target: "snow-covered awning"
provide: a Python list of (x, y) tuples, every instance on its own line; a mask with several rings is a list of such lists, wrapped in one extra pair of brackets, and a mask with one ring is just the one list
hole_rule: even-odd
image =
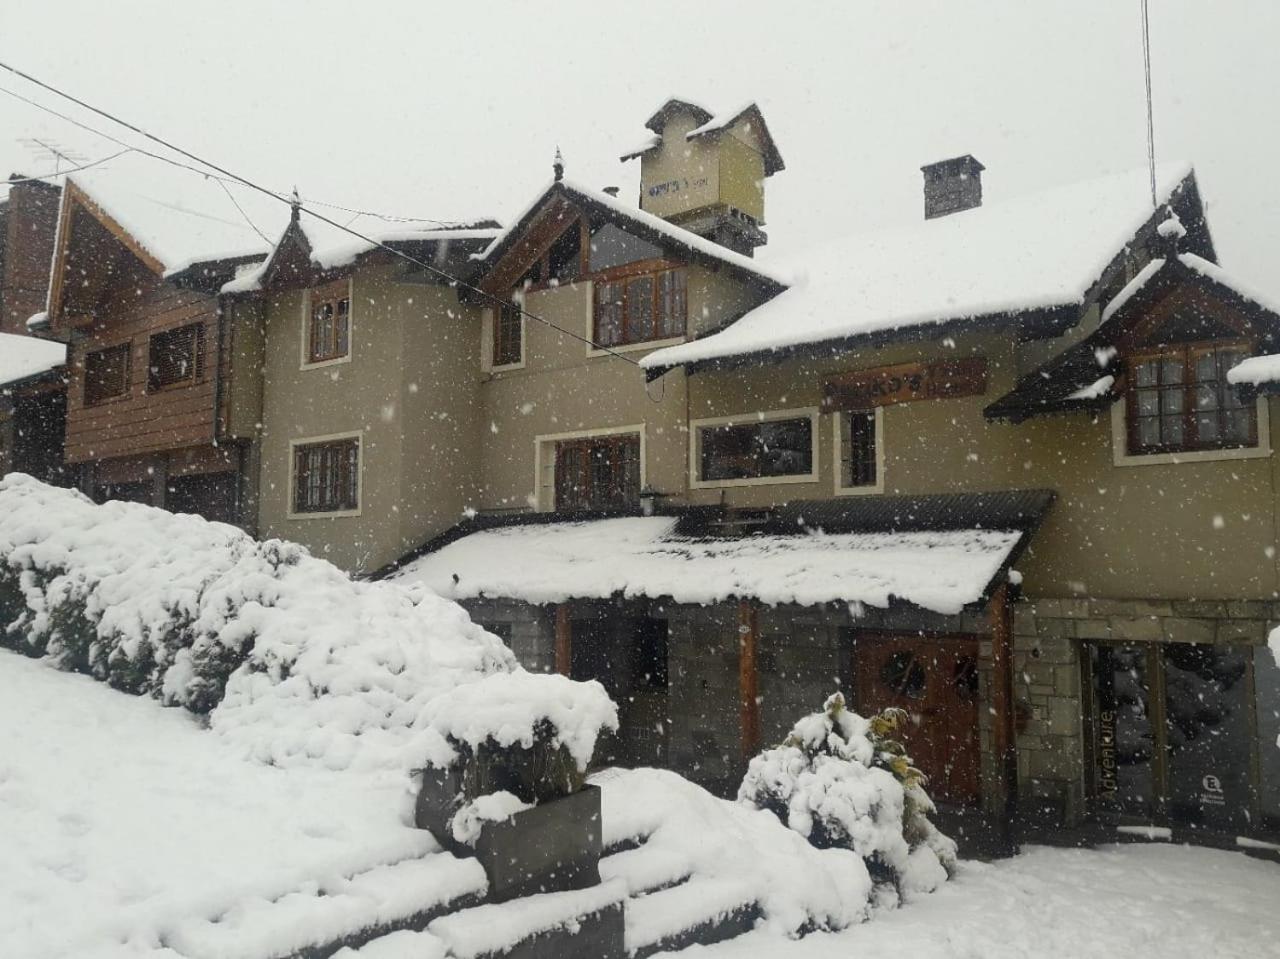
[(34, 337), (11, 334), (0, 334), (0, 387), (37, 377), (52, 370), (66, 362), (67, 347), (63, 343)]
[(1227, 381), (1235, 386), (1273, 393), (1280, 385), (1280, 354), (1270, 354), (1248, 358), (1227, 371)]
[(413, 561), (392, 575), (398, 579), (421, 582), (450, 599), (507, 598), (539, 604), (613, 597), (666, 597), (683, 604), (711, 604), (734, 598), (753, 598), (769, 604), (817, 605), (838, 601), (884, 607), (894, 600), (949, 615), (982, 600), (1015, 557), (1049, 502), (1046, 493), (1036, 508), (1005, 528), (916, 529), (826, 532), (815, 526), (793, 534), (770, 532), (739, 536), (687, 535), (678, 516), (630, 517), (507, 525), (471, 533)]
[[(797, 278), (791, 288), (758, 307), (718, 333), (650, 353), (639, 362), (655, 375), (671, 367), (755, 354), (764, 355), (835, 341), (980, 318), (1079, 308), (1114, 257), (1152, 217), (1149, 172), (1145, 169), (1090, 180), (933, 219), (906, 229), (851, 236), (808, 251), (789, 266)], [(1189, 165), (1176, 164), (1159, 166), (1157, 180), (1160, 204), (1172, 202), (1194, 182)]]

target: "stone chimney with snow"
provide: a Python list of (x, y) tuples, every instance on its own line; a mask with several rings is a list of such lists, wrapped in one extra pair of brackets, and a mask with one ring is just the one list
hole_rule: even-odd
[(973, 155), (965, 155), (937, 162), (921, 167), (924, 178), (925, 220), (979, 207), (982, 201), (981, 173), (985, 168)]

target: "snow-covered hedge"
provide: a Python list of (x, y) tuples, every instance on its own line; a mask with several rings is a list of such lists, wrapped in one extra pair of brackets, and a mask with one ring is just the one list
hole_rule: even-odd
[(876, 886), (877, 901), (903, 899), (934, 890), (954, 872), (957, 847), (927, 819), (934, 807), (923, 788), (923, 774), (913, 766), (902, 745), (891, 738), (901, 719), (901, 711), (889, 710), (867, 719), (847, 709), (842, 694), (836, 693), (825, 702), (823, 711), (801, 718), (782, 745), (765, 751), (752, 760), (739, 791), (739, 801), (768, 810), (819, 848), (850, 848), (862, 858)]
[(0, 480), (0, 643), (37, 655), (48, 655), (64, 668), (86, 672), (117, 687), (208, 714), (211, 726), (258, 760), (283, 765), (411, 769), (448, 747), (425, 718), (426, 704), (462, 683), (520, 669), (502, 642), (470, 621), (464, 609), (421, 587), (359, 582), (298, 546), (278, 541), (258, 542), (231, 526), (121, 501), (96, 505), (77, 492), (52, 487), (15, 473)]

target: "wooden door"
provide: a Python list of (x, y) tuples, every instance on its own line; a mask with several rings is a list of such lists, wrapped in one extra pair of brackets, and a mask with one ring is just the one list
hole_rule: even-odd
[(949, 638), (885, 637), (859, 640), (855, 646), (858, 712), (868, 715), (892, 706), (904, 709), (909, 717), (900, 735), (914, 764), (928, 776), (927, 790), (933, 799), (955, 803), (975, 803), (979, 798), (979, 765), (977, 641), (971, 638)]

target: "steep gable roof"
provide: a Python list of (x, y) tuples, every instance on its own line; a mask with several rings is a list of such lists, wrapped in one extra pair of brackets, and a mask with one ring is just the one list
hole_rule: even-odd
[(666, 123), (671, 117), (683, 113), (691, 115), (697, 125), (684, 136), (687, 141), (718, 135), (741, 121), (745, 121), (757, 135), (762, 146), (766, 176), (770, 176), (786, 167), (760, 109), (754, 101), (739, 106), (731, 110), (717, 114), (687, 100), (672, 98), (667, 101), (646, 121), (645, 126), (653, 132), (652, 136), (635, 148), (624, 153), (619, 159), (625, 161), (639, 157), (662, 145)]
[[(1172, 294), (1187, 290), (1199, 295), (1179, 302), (1220, 301), (1240, 312), (1263, 354), (1280, 349), (1280, 308), (1232, 277), (1218, 265), (1195, 254), (1186, 253), (1152, 259), (1103, 309), (1098, 328), (1020, 379), (1011, 391), (988, 406), (983, 413), (989, 419), (1019, 422), (1037, 415), (1094, 410), (1109, 406), (1119, 395), (1116, 387), (1124, 371), (1124, 350), (1159, 336), (1158, 316), (1152, 316), (1155, 307)], [(1223, 318), (1206, 313), (1195, 319), (1207, 340), (1222, 332)], [(1244, 375), (1237, 374), (1239, 381), (1248, 383)]]
[(557, 204), (565, 204), (619, 226), (642, 239), (697, 262), (727, 269), (760, 285), (767, 291), (776, 292), (785, 288), (788, 282), (785, 274), (772, 270), (755, 260), (639, 209), (628, 205), (610, 195), (567, 180), (556, 180), (543, 189), (529, 206), (476, 257), (485, 274), (491, 272), (520, 242), (535, 222)]

